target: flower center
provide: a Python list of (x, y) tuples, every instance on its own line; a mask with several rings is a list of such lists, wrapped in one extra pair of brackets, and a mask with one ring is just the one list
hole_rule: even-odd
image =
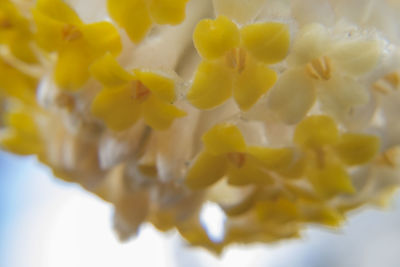
[(324, 56), (323, 57), (312, 60), (311, 62), (306, 65), (306, 71), (309, 76), (314, 79), (319, 80), (329, 80), (331, 77), (332, 68), (331, 67), (331, 62), (329, 58), (330, 57)]
[(236, 71), (240, 74), (244, 69), (246, 64), (246, 57), (247, 57), (245, 49), (241, 48), (235, 48), (227, 52), (225, 59), (228, 66), (230, 68)]
[(68, 42), (76, 40), (82, 37), (82, 33), (81, 32), (76, 26), (69, 24), (68, 24), (64, 26), (62, 30), (62, 38), (63, 40)]
[(227, 154), (227, 157), (230, 162), (237, 167), (240, 168), (243, 166), (246, 161), (246, 155), (244, 153), (238, 152), (232, 152)]
[(132, 81), (131, 85), (132, 93), (131, 97), (134, 99), (140, 101), (138, 102), (142, 102), (146, 100), (150, 95), (151, 91), (141, 82), (136, 80), (137, 81)]
[(396, 71), (388, 74), (383, 77), (374, 83), (373, 86), (374, 90), (384, 94), (390, 93), (389, 92), (400, 88), (400, 71)]

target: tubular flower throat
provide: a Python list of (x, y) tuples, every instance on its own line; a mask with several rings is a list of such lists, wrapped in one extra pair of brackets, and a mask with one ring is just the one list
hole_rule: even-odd
[[(19, 155), (35, 155), (40, 162), (50, 167), (56, 177), (68, 182), (78, 183), (89, 192), (112, 204), (115, 210), (114, 227), (122, 241), (137, 233), (143, 223), (151, 223), (161, 231), (175, 230), (190, 244), (221, 253), (227, 245), (238, 243), (268, 243), (301, 236), (302, 230), (312, 223), (338, 228), (347, 218), (348, 212), (366, 204), (385, 205), (400, 183), (400, 49), (398, 7), (393, 1), (373, 0), (375, 8), (368, 11), (342, 7), (342, 1), (320, 0), (265, 1), (261, 0), (120, 0), (96, 1), (49, 0), (27, 1), (0, 0), (0, 148)], [(219, 206), (225, 219), (222, 238), (217, 241), (210, 236), (199, 215), (209, 202)]]

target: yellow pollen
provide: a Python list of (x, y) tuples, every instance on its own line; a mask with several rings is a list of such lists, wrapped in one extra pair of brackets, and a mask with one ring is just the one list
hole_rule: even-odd
[(332, 68), (331, 67), (331, 62), (329, 58), (330, 57), (324, 56), (323, 57), (312, 60), (311, 62), (306, 65), (306, 70), (308, 75), (312, 78), (318, 80), (329, 80), (331, 77)]
[(131, 83), (132, 93), (132, 98), (140, 101), (141, 102), (145, 101), (149, 96), (151, 92), (142, 82), (138, 81), (134, 81)]
[(396, 71), (386, 75), (377, 81), (373, 84), (373, 89), (381, 93), (386, 94), (387, 94), (391, 91), (399, 89), (400, 85), (400, 71)]
[(228, 153), (227, 156), (228, 160), (237, 167), (240, 168), (243, 166), (246, 161), (246, 155), (244, 153), (236, 152), (230, 152), (232, 153)]
[(68, 24), (64, 26), (62, 30), (62, 39), (66, 41), (73, 41), (78, 39), (82, 37), (82, 33), (81, 32), (76, 26), (69, 24)]
[(226, 63), (228, 66), (229, 67), (235, 70), (240, 74), (244, 69), (246, 64), (246, 53), (245, 49), (241, 48), (235, 48), (231, 50), (226, 54)]

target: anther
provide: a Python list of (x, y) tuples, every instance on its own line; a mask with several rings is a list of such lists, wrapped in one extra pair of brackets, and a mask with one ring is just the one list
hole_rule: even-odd
[(243, 166), (246, 161), (246, 155), (244, 153), (236, 152), (230, 152), (232, 153), (228, 153), (227, 156), (228, 160), (237, 167), (240, 168)]
[(331, 62), (329, 58), (330, 57), (324, 56), (323, 57), (312, 60), (311, 62), (306, 65), (306, 70), (308, 75), (312, 78), (318, 80), (329, 80), (331, 77), (332, 68), (331, 67)]
[(391, 91), (396, 90), (400, 88), (400, 71), (396, 71), (388, 74), (383, 77), (377, 81), (373, 84), (373, 89), (380, 93), (387, 94)]
[(82, 37), (82, 33), (81, 32), (77, 27), (73, 25), (68, 24), (64, 26), (62, 30), (62, 39), (66, 41), (73, 41), (78, 39)]
[(226, 63), (228, 66), (229, 67), (235, 70), (240, 74), (244, 69), (246, 64), (246, 51), (242, 48), (235, 48), (231, 50), (226, 54)]
[(146, 100), (149, 96), (151, 92), (144, 84), (139, 81), (133, 81), (131, 87), (132, 85), (132, 98), (140, 101), (141, 102)]

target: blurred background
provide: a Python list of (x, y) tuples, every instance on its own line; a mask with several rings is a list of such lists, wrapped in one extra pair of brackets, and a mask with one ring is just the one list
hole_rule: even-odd
[(385, 210), (367, 208), (351, 216), (346, 225), (338, 231), (334, 231), (320, 228), (311, 228), (304, 232), (304, 238), (272, 245), (236, 246), (227, 249), (219, 259), (201, 249), (189, 248), (175, 233), (161, 234), (149, 225), (142, 228), (138, 237), (122, 244), (118, 241), (112, 230), (112, 211), (110, 206), (84, 191), (78, 186), (53, 179), (48, 169), (38, 164), (34, 158), (14, 156), (0, 151), (0, 267), (98, 267), (113, 266), (118, 267), (137, 266), (141, 267), (188, 266), (195, 267), (224, 266), (306, 267), (400, 267), (400, 199), (399, 195), (393, 200), (393, 204)]

